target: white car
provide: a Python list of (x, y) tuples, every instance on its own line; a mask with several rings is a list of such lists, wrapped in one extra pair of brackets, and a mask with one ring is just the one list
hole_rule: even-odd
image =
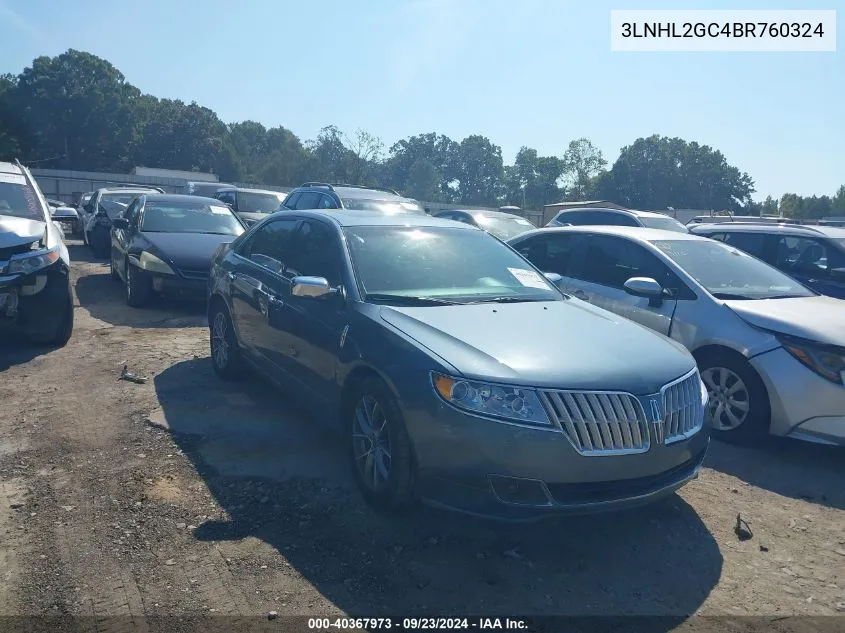
[(564, 292), (640, 323), (681, 343), (694, 354), (710, 396), (709, 407), (715, 436), (738, 441), (750, 441), (767, 433), (823, 443), (845, 445), (845, 301), (819, 295), (773, 267), (727, 244), (689, 234), (653, 229), (612, 226), (539, 229), (522, 235), (508, 242), (541, 270), (561, 275), (560, 286)]

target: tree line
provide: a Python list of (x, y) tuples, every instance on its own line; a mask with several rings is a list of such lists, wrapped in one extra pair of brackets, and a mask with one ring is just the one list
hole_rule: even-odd
[(114, 65), (94, 55), (72, 49), (55, 57), (38, 57), (18, 75), (0, 75), (0, 161), (17, 157), (30, 166), (87, 171), (126, 172), (137, 166), (213, 172), (224, 181), (289, 186), (306, 181), (347, 182), (388, 187), (420, 200), (483, 206), (515, 205), (533, 210), (561, 200), (603, 199), (639, 209), (694, 208), (757, 214), (781, 211), (799, 217), (845, 214), (845, 187), (832, 197), (804, 198), (788, 193), (779, 201), (753, 202), (754, 182), (748, 174), (729, 164), (722, 153), (704, 144), (656, 135), (639, 139), (621, 149), (619, 158), (609, 167), (600, 150), (584, 137), (572, 140), (559, 156), (541, 156), (536, 149), (521, 147), (512, 165), (504, 164), (501, 148), (483, 135), (471, 135), (459, 141), (433, 132), (410, 136), (386, 148), (381, 140), (362, 129), (349, 133), (329, 124), (315, 138), (304, 141), (283, 126), (268, 128), (254, 120), (225, 124), (209, 107), (145, 94), (128, 82)]

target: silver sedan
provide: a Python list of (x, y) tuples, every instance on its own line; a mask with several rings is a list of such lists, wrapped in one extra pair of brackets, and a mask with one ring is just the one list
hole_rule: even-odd
[(542, 270), (561, 275), (560, 288), (567, 293), (642, 324), (684, 344), (694, 354), (710, 396), (709, 410), (715, 435), (738, 441), (751, 441), (767, 433), (823, 443), (845, 445), (845, 301), (821, 296), (765, 263), (723, 243), (692, 235), (642, 228), (590, 226), (541, 229), (518, 236), (509, 243)]

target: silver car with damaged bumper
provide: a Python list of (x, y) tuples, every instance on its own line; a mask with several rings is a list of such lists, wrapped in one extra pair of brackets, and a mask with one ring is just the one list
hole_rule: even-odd
[(693, 235), (651, 229), (620, 227), (567, 227), (530, 232), (513, 240), (511, 245), (541, 269), (561, 275), (560, 288), (568, 293), (647, 326), (684, 344), (695, 356), (710, 396), (710, 410), (714, 433), (726, 439), (752, 441), (767, 433), (823, 443), (845, 445), (845, 301), (819, 295), (766, 263), (724, 243)]

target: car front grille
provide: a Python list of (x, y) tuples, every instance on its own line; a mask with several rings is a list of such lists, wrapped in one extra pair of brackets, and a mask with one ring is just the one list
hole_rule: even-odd
[(698, 371), (694, 372), (666, 386), (662, 390), (664, 421), (662, 428), (665, 438), (656, 438), (668, 445), (669, 444), (689, 438), (702, 428), (703, 416), (701, 396), (700, 379)]
[(553, 422), (566, 436), (577, 451), (583, 455), (612, 455), (648, 452), (652, 442), (668, 445), (691, 437), (702, 429), (703, 419), (699, 372), (694, 370), (683, 377), (664, 386), (657, 397), (638, 398), (634, 395), (620, 392), (599, 392), (552, 390), (539, 391), (540, 397)]
[(553, 419), (566, 435), (577, 451), (583, 455), (606, 454), (623, 454), (645, 452), (650, 448), (650, 437), (647, 420), (642, 405), (634, 395), (616, 392), (542, 391), (540, 395)]
[(179, 267), (178, 270), (179, 274), (184, 278), (188, 280), (207, 281), (209, 277), (209, 268), (187, 267)]
[(12, 256), (26, 253), (32, 250), (32, 243), (25, 244), (2, 248), (0, 248), (0, 262), (6, 262), (11, 259)]

